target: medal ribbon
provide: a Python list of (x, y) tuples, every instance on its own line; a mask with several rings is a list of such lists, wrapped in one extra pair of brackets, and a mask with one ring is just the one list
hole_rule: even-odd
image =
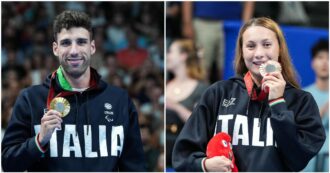
[(47, 101), (47, 108), (50, 109), (50, 103), (53, 98), (58, 97), (63, 97), (74, 94), (75, 93), (77, 92), (69, 91), (62, 91), (54, 97), (55, 93), (55, 88), (54, 88), (56, 77), (56, 72), (55, 70), (52, 74), (51, 78), (50, 87), (48, 94)]
[[(62, 71), (62, 67), (60, 66), (57, 70), (53, 72), (51, 76), (50, 87), (47, 98), (47, 108), (50, 109), (50, 102), (51, 102), (53, 98), (58, 97), (63, 97), (67, 96), (72, 95), (79, 92), (72, 91), (72, 88), (68, 81), (65, 78)], [(97, 73), (96, 72), (94, 69), (90, 68), (91, 72), (90, 86), (91, 87), (86, 90), (89, 90), (97, 87), (97, 82), (96, 77)], [(54, 97), (55, 94), (55, 89), (54, 87), (56, 83), (56, 77), (58, 77), (61, 88), (65, 89), (62, 91)]]
[[(244, 77), (244, 80), (247, 90), (249, 96), (253, 96), (251, 98), (252, 100), (256, 100), (261, 101), (265, 99), (267, 97), (268, 93), (265, 93), (262, 89), (261, 91), (259, 95), (258, 95), (256, 90), (253, 90), (253, 86), (254, 84), (250, 71), (248, 71)], [(252, 91), (252, 95), (251, 94)]]

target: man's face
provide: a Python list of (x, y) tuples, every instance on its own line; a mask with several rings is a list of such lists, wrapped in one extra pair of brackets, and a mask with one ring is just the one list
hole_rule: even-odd
[(91, 55), (95, 54), (95, 45), (94, 41), (95, 40), (91, 41), (89, 31), (84, 28), (80, 27), (73, 27), (69, 29), (62, 29), (60, 33), (57, 34), (57, 41), (53, 43), (53, 49), (54, 55), (58, 57), (60, 64), (63, 68), (66, 74), (73, 78), (77, 78), (83, 75), (87, 70), (90, 65)]
[(320, 51), (317, 53), (312, 61), (312, 67), (317, 77), (322, 79), (327, 80), (329, 79), (329, 52), (324, 50), (325, 51)]

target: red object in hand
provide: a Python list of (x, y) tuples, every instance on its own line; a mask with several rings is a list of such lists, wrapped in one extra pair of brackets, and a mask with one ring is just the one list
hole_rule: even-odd
[(217, 134), (208, 142), (206, 153), (207, 157), (207, 158), (211, 158), (215, 156), (224, 156), (232, 161), (232, 163), (234, 166), (234, 168), (232, 168), (232, 172), (238, 172), (238, 169), (235, 163), (235, 158), (232, 150), (231, 139), (231, 138), (227, 133), (221, 132)]

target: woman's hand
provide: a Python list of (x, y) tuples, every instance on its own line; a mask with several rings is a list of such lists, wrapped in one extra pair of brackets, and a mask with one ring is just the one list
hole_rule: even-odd
[(268, 100), (271, 100), (276, 99), (282, 97), (283, 97), (286, 84), (286, 82), (283, 77), (281, 73), (279, 72), (274, 72), (269, 74), (268, 74), (263, 78), (262, 87), (263, 90), (267, 90), (269, 91)]
[(205, 161), (205, 169), (209, 172), (231, 172), (233, 167), (232, 162), (232, 161), (227, 158), (223, 156), (214, 156), (216, 157), (208, 158)]

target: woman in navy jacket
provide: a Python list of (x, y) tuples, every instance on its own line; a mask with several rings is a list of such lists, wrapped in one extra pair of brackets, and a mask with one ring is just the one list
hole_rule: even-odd
[[(219, 132), (227, 132), (232, 138), (233, 151), (239, 171), (277, 171), (301, 171), (315, 154), (319, 151), (325, 140), (325, 133), (316, 103), (311, 94), (301, 90), (296, 80), (296, 76), (282, 31), (276, 23), (270, 19), (264, 17), (252, 19), (244, 24), (240, 30), (236, 47), (235, 68), (237, 76), (227, 80), (217, 82), (207, 89), (177, 139), (174, 148), (172, 160), (174, 168), (178, 171), (231, 171), (232, 167), (230, 160), (224, 157), (218, 156), (210, 158), (206, 157), (206, 147), (209, 140)], [(277, 61), (282, 67), (282, 72), (273, 72), (263, 77), (259, 71), (259, 67), (270, 60)]]

